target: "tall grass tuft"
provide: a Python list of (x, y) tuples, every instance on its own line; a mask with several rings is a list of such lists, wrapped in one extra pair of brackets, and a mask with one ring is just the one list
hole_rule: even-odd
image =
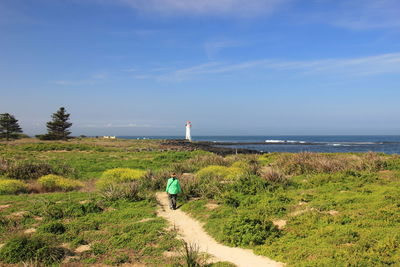
[(321, 173), (330, 173), (353, 170), (355, 171), (368, 170), (378, 171), (386, 167), (386, 163), (383, 157), (374, 152), (370, 152), (365, 154), (324, 154), (320, 153), (302, 152), (304, 153), (290, 154), (284, 154), (280, 155), (274, 164), (274, 166), (284, 173), (290, 175), (310, 174)]
[(270, 167), (264, 167), (259, 170), (259, 176), (269, 182), (275, 183), (278, 184), (287, 184), (289, 181), (288, 177), (286, 176), (278, 170), (274, 168)]
[(118, 183), (110, 183), (100, 189), (100, 194), (103, 198), (107, 200), (114, 201), (120, 199), (125, 199), (133, 201), (140, 199), (138, 195), (139, 191), (138, 183), (135, 181), (130, 181), (132, 182)]
[(189, 243), (183, 240), (182, 241), (182, 249), (181, 254), (185, 261), (185, 266), (188, 267), (201, 267), (205, 265), (205, 257), (200, 253), (199, 249), (199, 245), (198, 245), (194, 243)]

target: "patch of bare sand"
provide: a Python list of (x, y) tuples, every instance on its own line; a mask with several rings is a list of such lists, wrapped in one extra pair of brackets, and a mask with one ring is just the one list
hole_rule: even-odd
[(83, 245), (79, 246), (79, 247), (75, 249), (75, 253), (82, 253), (90, 250), (91, 248), (91, 246), (89, 245)]
[(142, 223), (147, 222), (155, 219), (153, 218), (145, 218), (143, 219), (138, 221), (138, 223)]
[(31, 234), (36, 232), (37, 230), (34, 228), (30, 228), (26, 230), (23, 232), (26, 234)]
[(0, 210), (2, 210), (10, 207), (12, 205), (8, 204), (6, 205), (0, 205)]
[(229, 247), (218, 243), (204, 231), (201, 224), (180, 210), (170, 210), (168, 207), (168, 198), (165, 192), (156, 193), (157, 199), (161, 206), (158, 211), (158, 215), (166, 219), (177, 228), (180, 235), (186, 242), (198, 245), (200, 251), (210, 254), (218, 261), (225, 261), (234, 263), (239, 267), (248, 267), (263, 266), (267, 267), (284, 266), (284, 263), (277, 262), (265, 257), (256, 255), (251, 251), (253, 250), (239, 248)]
[(279, 219), (280, 220), (275, 220), (271, 222), (276, 226), (277, 226), (277, 228), (281, 230), (286, 226), (287, 222), (287, 220)]
[(219, 205), (215, 203), (208, 203), (204, 206), (209, 210), (213, 210), (219, 207)]
[(327, 213), (333, 216), (335, 216), (339, 214), (339, 212), (335, 210), (331, 210), (327, 211)]
[(181, 255), (181, 253), (177, 251), (165, 251), (164, 253), (163, 251), (163, 256), (166, 257), (177, 257)]
[(18, 211), (20, 212), (15, 212), (11, 214), (10, 215), (10, 216), (15, 217), (23, 217), (23, 216), (28, 214), (30, 212), (26, 211)]

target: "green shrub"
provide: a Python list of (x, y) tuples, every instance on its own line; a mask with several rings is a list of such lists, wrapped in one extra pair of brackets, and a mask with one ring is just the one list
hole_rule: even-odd
[(1, 248), (0, 253), (0, 260), (5, 263), (14, 264), (21, 262), (30, 262), (42, 264), (49, 265), (60, 262), (64, 257), (65, 253), (63, 249), (53, 246), (51, 242), (40, 237), (34, 236), (18, 236), (11, 239)]
[(223, 227), (223, 231), (224, 239), (228, 244), (236, 246), (257, 245), (263, 244), (267, 238), (274, 237), (278, 236), (279, 230), (275, 227), (271, 221), (265, 220), (254, 216), (250, 217), (249, 215), (233, 216), (227, 221)]
[(23, 182), (18, 180), (10, 179), (1, 179), (0, 182), (0, 194), (14, 194), (27, 192), (27, 185)]
[(59, 219), (67, 217), (80, 217), (90, 213), (99, 213), (103, 211), (102, 207), (93, 201), (86, 203), (82, 204), (74, 202), (67, 202), (57, 203), (52, 201), (44, 200), (36, 204), (33, 213), (36, 215), (45, 217), (48, 219)]
[(240, 168), (235, 166), (231, 167), (212, 165), (207, 167), (206, 167), (197, 172), (197, 176), (201, 179), (205, 179), (216, 178), (220, 180), (230, 180), (238, 178), (244, 175), (246, 175), (246, 170)]
[(108, 248), (106, 244), (98, 242), (94, 243), (91, 247), (91, 251), (92, 251), (94, 255), (101, 255), (107, 252)]
[(227, 166), (228, 164), (226, 160), (221, 156), (211, 153), (207, 153), (205, 154), (200, 154), (196, 155), (192, 158), (180, 163), (173, 164), (172, 167), (171, 171), (177, 173), (190, 173), (195, 172), (199, 170), (208, 166), (213, 165)]
[(78, 189), (82, 187), (83, 187), (83, 183), (76, 180), (65, 178), (57, 175), (49, 174), (38, 179), (38, 183), (42, 186), (44, 190), (49, 191), (70, 191)]
[(57, 234), (63, 234), (66, 230), (65, 226), (62, 223), (58, 222), (52, 222), (41, 226), (39, 229), (44, 232), (48, 233)]
[(271, 184), (271, 183), (255, 175), (249, 175), (251, 176), (246, 176), (238, 178), (232, 185), (231, 183), (231, 188), (236, 192), (248, 195), (256, 195), (257, 193), (268, 192), (266, 191), (271, 191), (275, 188)]
[(96, 184), (97, 188), (101, 190), (101, 189), (108, 188), (111, 183), (113, 185), (121, 183), (125, 183), (137, 180), (144, 176), (146, 173), (146, 171), (136, 169), (124, 168), (114, 168), (116, 169), (111, 169), (104, 172), (101, 177), (97, 182)]

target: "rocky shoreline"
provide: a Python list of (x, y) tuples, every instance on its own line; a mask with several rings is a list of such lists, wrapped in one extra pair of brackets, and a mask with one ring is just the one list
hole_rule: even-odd
[(174, 139), (172, 140), (163, 140), (161, 145), (170, 148), (191, 151), (198, 150), (202, 150), (215, 153), (216, 154), (226, 156), (224, 155), (237, 154), (260, 154), (262, 153), (256, 150), (238, 148), (220, 147), (216, 145), (221, 145), (226, 143), (205, 142), (207, 141), (190, 142), (185, 140)]

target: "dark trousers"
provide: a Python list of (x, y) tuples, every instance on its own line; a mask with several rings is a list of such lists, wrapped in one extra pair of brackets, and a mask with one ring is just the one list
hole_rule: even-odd
[(176, 208), (176, 206), (177, 194), (168, 194), (169, 200), (169, 204), (170, 208), (175, 210)]

